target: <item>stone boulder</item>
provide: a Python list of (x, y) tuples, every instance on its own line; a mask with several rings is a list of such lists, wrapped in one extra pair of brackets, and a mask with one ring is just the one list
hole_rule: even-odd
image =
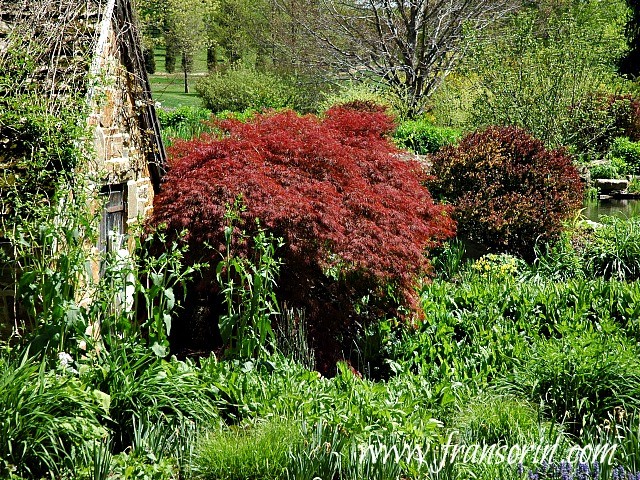
[(613, 192), (621, 192), (627, 190), (629, 183), (628, 179), (595, 179), (595, 186), (597, 187), (600, 194), (609, 194)]

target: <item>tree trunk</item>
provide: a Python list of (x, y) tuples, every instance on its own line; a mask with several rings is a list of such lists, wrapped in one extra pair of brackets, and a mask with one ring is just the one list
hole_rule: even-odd
[(188, 60), (187, 55), (186, 53), (183, 53), (182, 58), (182, 64), (184, 76), (184, 93), (187, 94), (189, 93), (188, 76), (189, 64)]
[(207, 49), (207, 66), (209, 71), (213, 71), (216, 68), (217, 64), (217, 57), (216, 46), (209, 46)]

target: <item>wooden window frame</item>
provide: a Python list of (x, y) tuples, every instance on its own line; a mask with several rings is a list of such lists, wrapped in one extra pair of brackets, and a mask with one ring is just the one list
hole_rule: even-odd
[(107, 254), (123, 247), (123, 245), (113, 245), (114, 237), (108, 233), (114, 230), (108, 227), (117, 226), (118, 230), (114, 233), (123, 237), (127, 232), (127, 185), (124, 183), (107, 185), (102, 188), (100, 194), (101, 201), (103, 202), (102, 217), (100, 221), (98, 248), (101, 253)]

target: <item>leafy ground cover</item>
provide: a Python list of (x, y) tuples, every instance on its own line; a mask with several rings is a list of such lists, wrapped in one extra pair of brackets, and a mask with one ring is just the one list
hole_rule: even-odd
[[(42, 357), (6, 347), (0, 353), (0, 406), (7, 415), (1, 425), (3, 475), (12, 478), (205, 478), (218, 479), (403, 478), (484, 479), (557, 478), (635, 478), (640, 464), (638, 411), (640, 399), (640, 285), (635, 279), (603, 271), (590, 261), (613, 237), (632, 238), (640, 220), (607, 219), (587, 243), (582, 222), (529, 265), (509, 255), (488, 255), (476, 260), (462, 260), (460, 246), (452, 242), (434, 261), (436, 278), (419, 292), (424, 319), (411, 327), (390, 319), (362, 333), (358, 341), (360, 373), (346, 363), (339, 363), (333, 376), (325, 376), (270, 349), (257, 356), (232, 359), (205, 358), (198, 362), (159, 358), (137, 335), (108, 336), (96, 344), (95, 337), (83, 337), (92, 348), (66, 343), (69, 352)], [(543, 462), (541, 454), (516, 452), (508, 462), (508, 450), (515, 445), (544, 445), (548, 450)], [(474, 445), (494, 448), (491, 462), (469, 452)], [(622, 273), (638, 257), (631, 253), (620, 262)]]

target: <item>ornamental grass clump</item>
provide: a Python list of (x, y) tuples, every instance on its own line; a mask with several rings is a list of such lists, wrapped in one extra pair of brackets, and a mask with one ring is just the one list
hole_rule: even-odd
[(510, 253), (528, 260), (535, 259), (535, 244), (545, 244), (558, 238), (564, 223), (582, 204), (583, 188), (579, 175), (569, 155), (563, 149), (549, 150), (541, 142), (520, 129), (513, 127), (490, 127), (485, 130), (467, 135), (457, 147), (446, 147), (432, 157), (434, 178), (427, 184), (431, 192), (454, 206), (453, 218), (458, 221), (458, 237), (478, 243), (494, 253)]
[(512, 373), (501, 381), (506, 391), (541, 405), (548, 416), (563, 424), (567, 432), (578, 435), (585, 429), (603, 422), (614, 409), (621, 407), (628, 411), (636, 411), (640, 406), (640, 364), (637, 345), (625, 337), (602, 332), (582, 331), (577, 334), (575, 326), (560, 338), (536, 341), (529, 352), (516, 361)]
[(627, 219), (611, 216), (601, 216), (596, 228), (583, 229), (581, 238), (579, 238), (578, 251), (583, 259), (585, 271), (588, 275), (599, 276), (609, 279), (615, 279), (623, 281), (633, 281), (640, 278), (640, 219), (636, 217)]
[(0, 478), (14, 478), (18, 475), (28, 478), (58, 477), (65, 473), (70, 475), (86, 463), (86, 455), (96, 443), (103, 442), (107, 436), (107, 430), (98, 422), (103, 412), (98, 397), (81, 383), (68, 360), (68, 354), (60, 355), (60, 363), (55, 370), (46, 369), (46, 363), (31, 357), (27, 351), (19, 358), (10, 358), (4, 352), (0, 358)]
[[(287, 302), (290, 308), (304, 308), (314, 346), (331, 353), (335, 360), (352, 337), (348, 330), (373, 318), (388, 315), (396, 316), (415, 307), (415, 281), (431, 271), (425, 250), (453, 235), (455, 228), (447, 207), (435, 205), (428, 190), (421, 183), (425, 177), (419, 163), (401, 158), (399, 150), (387, 139), (395, 126), (393, 119), (378, 109), (364, 112), (338, 106), (327, 111), (324, 117), (300, 116), (290, 111), (257, 115), (244, 123), (231, 119), (217, 122), (224, 135), (206, 134), (195, 140), (175, 143), (171, 150), (170, 167), (161, 193), (156, 197), (151, 225), (163, 225), (174, 239), (186, 228), (191, 261), (207, 260), (215, 266), (225, 254), (225, 210), (240, 197), (242, 206), (235, 227), (234, 254), (251, 258), (252, 242), (246, 240), (263, 229), (285, 242), (276, 254), (283, 262), (278, 283), (278, 300)], [(198, 287), (212, 299), (220, 293), (212, 271), (204, 276)]]

